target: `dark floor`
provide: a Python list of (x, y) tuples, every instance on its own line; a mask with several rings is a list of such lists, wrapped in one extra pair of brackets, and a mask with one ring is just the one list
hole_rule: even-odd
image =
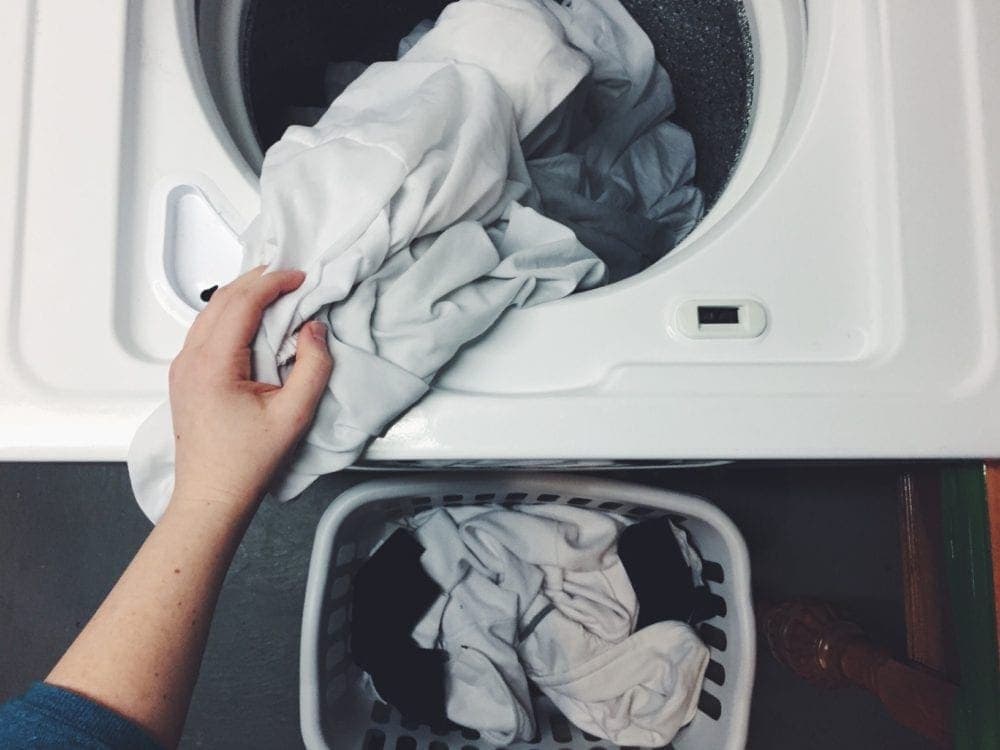
[[(845, 605), (873, 636), (899, 651), (903, 645), (894, 468), (831, 467), (749, 468), (624, 473), (624, 478), (702, 494), (720, 505), (743, 531), (749, 546), (757, 594), (773, 598), (808, 594)], [(44, 675), (86, 621), (150, 528), (132, 500), (123, 464), (0, 464), (0, 701)], [(289, 507), (264, 506), (237, 555), (223, 591), (182, 747), (191, 748), (300, 748), (298, 723), (298, 645), (301, 608), (313, 530), (327, 503), (346, 487), (371, 476), (352, 472), (325, 478)], [(748, 747), (755, 749), (920, 750), (933, 746), (887, 719), (876, 700), (857, 690), (822, 691), (804, 684), (760, 650)]]

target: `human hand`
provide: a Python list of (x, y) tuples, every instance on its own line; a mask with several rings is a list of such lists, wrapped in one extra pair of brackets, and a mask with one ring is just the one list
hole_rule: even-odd
[(176, 458), (174, 497), (171, 502), (222, 504), (239, 512), (259, 501), (275, 471), (309, 425), (329, 378), (333, 364), (327, 342), (327, 327), (314, 320), (301, 328), (294, 366), (283, 387), (251, 381), (251, 345), (265, 309), (281, 295), (299, 287), (305, 275), (299, 270), (264, 272), (264, 267), (255, 268), (215, 292), (206, 308), (195, 318), (181, 351), (170, 366), (169, 389)]

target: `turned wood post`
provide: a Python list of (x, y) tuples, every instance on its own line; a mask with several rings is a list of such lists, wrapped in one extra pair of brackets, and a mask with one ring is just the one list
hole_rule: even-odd
[(895, 720), (948, 748), (951, 744), (951, 724), (955, 687), (940, 677), (922, 668), (898, 661), (885, 649), (873, 643), (857, 625), (841, 617), (831, 605), (820, 602), (797, 600), (758, 607), (759, 632), (766, 640), (775, 658), (802, 678), (824, 687), (860, 686), (877, 696)]

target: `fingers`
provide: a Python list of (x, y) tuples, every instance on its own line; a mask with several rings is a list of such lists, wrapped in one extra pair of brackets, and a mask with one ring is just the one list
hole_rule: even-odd
[(302, 327), (298, 340), (295, 360), (292, 370), (283, 386), (274, 396), (277, 401), (282, 402), (281, 409), (286, 410), (300, 423), (299, 427), (303, 430), (312, 418), (319, 401), (328, 385), (333, 365), (333, 361), (328, 347), (326, 326), (317, 321), (311, 321)]
[(242, 288), (260, 277), (266, 271), (266, 266), (261, 265), (250, 270), (215, 291), (204, 309), (198, 314), (190, 327), (185, 340), (185, 346), (193, 346), (202, 344), (208, 337), (234, 291)]
[(250, 344), (259, 327), (264, 310), (280, 296), (299, 287), (305, 277), (303, 272), (296, 270), (285, 270), (259, 274), (253, 277), (255, 270), (238, 279), (231, 288), (224, 288), (215, 294), (224, 294), (225, 307), (216, 315), (211, 332), (212, 346), (219, 354), (226, 356), (245, 348)]

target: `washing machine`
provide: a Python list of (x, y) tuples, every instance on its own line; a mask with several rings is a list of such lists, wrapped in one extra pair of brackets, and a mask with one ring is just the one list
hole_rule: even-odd
[[(627, 3), (675, 80), (679, 121), (692, 131), (699, 156), (698, 180), (711, 208), (682, 244), (638, 276), (550, 304), (509, 313), (489, 335), (463, 350), (426, 397), (372, 443), (366, 465), (591, 465), (619, 462), (824, 458), (829, 459), (984, 457), (1000, 454), (997, 269), (1000, 105), (993, 80), (1000, 65), (1000, 5), (992, 0), (670, 0)], [(0, 459), (122, 459), (136, 426), (166, 394), (166, 368), (200, 306), (203, 289), (236, 275), (241, 257), (237, 237), (257, 211), (261, 151), (280, 133), (283, 104), (309, 104), (308, 71), (325, 58), (377, 60), (411, 24), (441, 3), (343, 0), (106, 0), (99, 4), (44, 0), (9, 0), (0, 11), (0, 92), (9, 116), (0, 119), (0, 298), (5, 301), (0, 332)]]

